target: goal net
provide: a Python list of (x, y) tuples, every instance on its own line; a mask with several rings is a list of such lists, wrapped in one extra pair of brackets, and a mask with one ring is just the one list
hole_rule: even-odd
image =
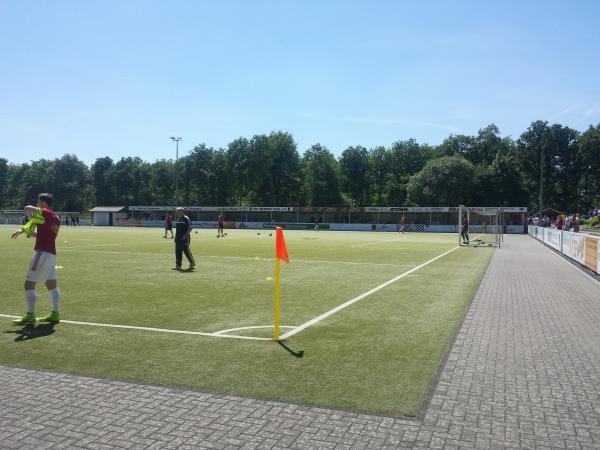
[(458, 219), (458, 231), (459, 245), (464, 246), (471, 246), (500, 247), (503, 240), (503, 212), (502, 208), (479, 207), (471, 207), (460, 205)]

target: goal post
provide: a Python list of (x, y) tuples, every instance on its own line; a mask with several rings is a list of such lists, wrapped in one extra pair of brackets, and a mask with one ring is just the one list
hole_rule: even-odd
[(481, 246), (490, 247), (501, 247), (503, 240), (504, 223), (503, 222), (504, 212), (502, 207), (471, 207), (460, 205), (458, 217), (458, 238), (460, 246), (466, 246), (477, 247)]

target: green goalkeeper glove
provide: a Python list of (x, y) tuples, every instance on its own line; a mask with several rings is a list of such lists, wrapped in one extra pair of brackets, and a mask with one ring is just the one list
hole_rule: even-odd
[(37, 225), (45, 223), (45, 219), (42, 213), (40, 208), (36, 208), (36, 212), (26, 224), (22, 227), (22, 231), (28, 235), (32, 234), (34, 232)]

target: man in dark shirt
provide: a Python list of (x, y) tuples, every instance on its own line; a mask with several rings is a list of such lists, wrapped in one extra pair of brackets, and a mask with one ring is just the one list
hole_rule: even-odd
[(218, 217), (218, 230), (217, 237), (224, 237), (224, 216), (222, 212), (221, 212)]
[(466, 215), (464, 215), (462, 224), (461, 229), (462, 244), (469, 244), (469, 233), (468, 235), (469, 229), (469, 222)]
[(195, 262), (190, 250), (190, 235), (192, 228), (191, 220), (184, 214), (184, 210), (181, 206), (176, 209), (176, 225), (175, 240), (176, 266), (173, 270), (181, 270), (182, 258), (182, 254), (183, 252), (190, 263), (189, 270), (193, 270), (195, 267)]

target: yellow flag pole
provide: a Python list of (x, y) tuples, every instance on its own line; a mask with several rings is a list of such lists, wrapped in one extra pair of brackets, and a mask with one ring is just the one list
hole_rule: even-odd
[(275, 294), (275, 301), (274, 324), (274, 331), (273, 340), (278, 341), (279, 339), (279, 326), (280, 304), (280, 259), (276, 256), (276, 271)]

